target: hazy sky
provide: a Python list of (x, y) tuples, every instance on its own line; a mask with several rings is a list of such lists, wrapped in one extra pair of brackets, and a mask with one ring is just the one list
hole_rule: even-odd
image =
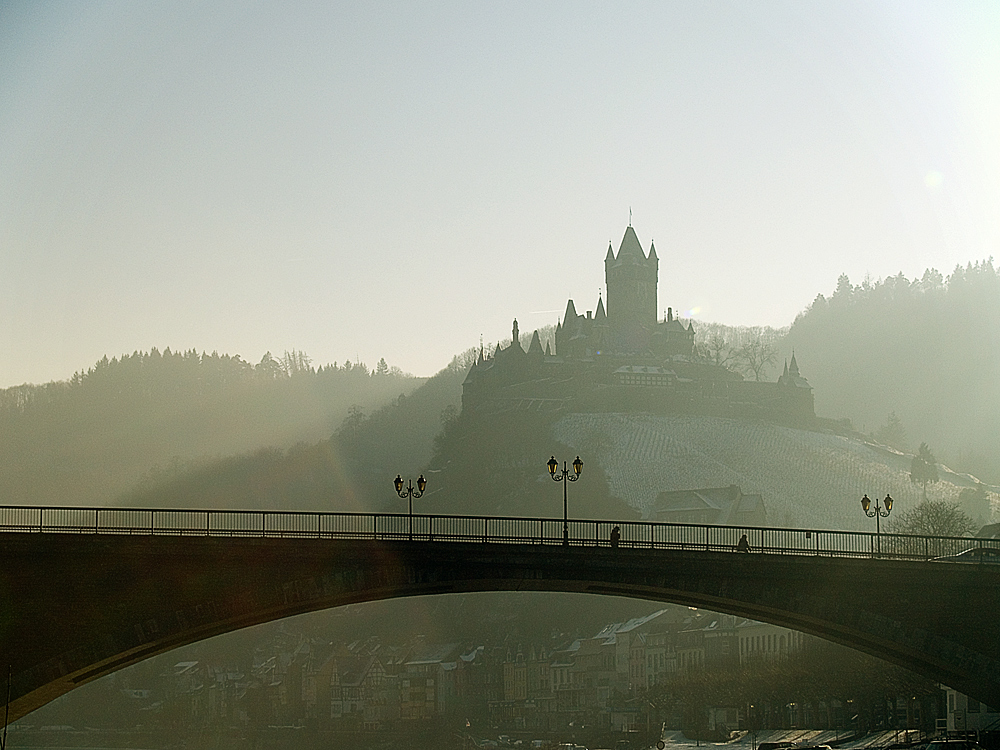
[(227, 352), (257, 363), (265, 351), (304, 350), (319, 364), (358, 357), (372, 366), (380, 358), (416, 374), (432, 374), (463, 349), (507, 336), (515, 315), (523, 331), (554, 322), (571, 296), (580, 312), (596, 306), (608, 241), (619, 244), (630, 214), (644, 249), (653, 238), (660, 258), (659, 307), (729, 324), (786, 325), (845, 271), (852, 281), (940, 269), (1000, 254), (1000, 3), (878, 2), (475, 2), (451, 3), (27, 2), (0, 5), (0, 386), (67, 378), (103, 356), (164, 347)]

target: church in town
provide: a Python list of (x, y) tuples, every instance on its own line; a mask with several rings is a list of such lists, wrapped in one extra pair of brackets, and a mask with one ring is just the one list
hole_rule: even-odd
[(536, 330), (526, 350), (521, 344), (518, 322), (514, 319), (511, 345), (488, 353), (482, 350), (463, 383), (463, 410), (496, 412), (516, 409), (680, 413), (766, 419), (805, 426), (815, 419), (811, 386), (800, 373), (794, 355), (776, 382), (745, 381), (741, 375), (698, 355), (693, 321), (679, 319), (669, 307), (661, 318), (657, 313), (659, 260), (652, 242), (645, 252), (632, 226), (628, 225), (616, 254), (610, 243), (605, 258), (606, 301), (599, 296), (595, 310), (579, 314), (571, 298), (555, 330), (554, 351), (550, 343), (544, 347)]

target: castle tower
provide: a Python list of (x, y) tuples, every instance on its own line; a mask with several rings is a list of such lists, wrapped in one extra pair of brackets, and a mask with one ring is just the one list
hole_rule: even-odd
[(610, 243), (605, 261), (607, 300), (607, 315), (612, 343), (615, 349), (622, 352), (641, 352), (649, 349), (649, 337), (656, 324), (658, 261), (652, 242), (648, 257), (643, 251), (633, 228), (628, 225), (616, 257), (613, 252)]

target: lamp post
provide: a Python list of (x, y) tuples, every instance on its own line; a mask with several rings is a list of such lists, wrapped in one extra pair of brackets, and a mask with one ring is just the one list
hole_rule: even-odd
[(412, 480), (407, 480), (407, 486), (404, 490), (402, 477), (398, 474), (394, 481), (396, 491), (400, 498), (408, 499), (409, 503), (409, 541), (413, 539), (413, 523), (412, 500), (415, 498), (420, 498), (424, 492), (426, 485), (426, 481), (422, 474), (418, 477), (416, 490), (413, 486)]
[(557, 473), (558, 463), (553, 455), (547, 463), (551, 478), (558, 482), (563, 482), (564, 494), (564, 512), (563, 535), (563, 545), (568, 547), (568, 482), (578, 480), (583, 468), (583, 462), (578, 455), (572, 464), (573, 472), (571, 474), (564, 460), (561, 472)]
[(871, 501), (866, 493), (862, 498), (861, 503), (864, 512), (869, 518), (873, 517), (876, 519), (877, 549), (877, 553), (881, 555), (880, 530), (880, 518), (889, 516), (892, 508), (893, 500), (887, 492), (884, 501), (884, 508), (879, 506), (879, 501), (876, 496), (875, 507), (871, 509)]

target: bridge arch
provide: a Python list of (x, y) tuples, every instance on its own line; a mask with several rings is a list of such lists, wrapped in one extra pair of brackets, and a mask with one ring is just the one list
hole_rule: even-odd
[(0, 640), (13, 668), (11, 722), (84, 683), (160, 653), (226, 632), (303, 613), (365, 601), (432, 594), (493, 591), (541, 591), (601, 594), (675, 603), (747, 617), (809, 633), (897, 663), (995, 706), (1000, 703), (1000, 570), (983, 566), (945, 565), (917, 561), (799, 554), (740, 553), (718, 549), (680, 549), (460, 541), (130, 535), (3, 533), (0, 540), (7, 566), (0, 578)]

